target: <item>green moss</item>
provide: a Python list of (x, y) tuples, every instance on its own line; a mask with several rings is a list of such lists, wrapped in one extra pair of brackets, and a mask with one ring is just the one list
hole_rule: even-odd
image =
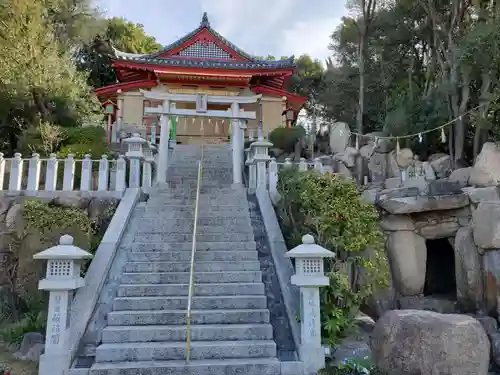
[(87, 216), (86, 211), (76, 208), (70, 208), (53, 206), (46, 202), (38, 200), (26, 200), (23, 204), (23, 218), (25, 221), (25, 229), (37, 229), (42, 235), (53, 231), (56, 229), (73, 228), (77, 228), (84, 233), (90, 233), (92, 228), (92, 222)]

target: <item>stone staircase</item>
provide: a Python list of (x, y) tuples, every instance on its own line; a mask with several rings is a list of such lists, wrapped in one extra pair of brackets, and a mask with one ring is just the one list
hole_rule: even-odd
[(203, 175), (199, 206), (199, 214), (195, 268), (195, 287), (192, 301), (191, 350), (191, 361), (186, 364), (186, 317), (198, 164), (201, 154), (201, 146), (179, 145), (174, 149), (169, 167), (167, 184), (157, 187), (151, 194), (137, 229), (133, 245), (123, 272), (111, 312), (107, 315), (107, 326), (102, 333), (102, 343), (96, 348), (95, 361), (90, 371), (92, 375), (180, 374), (185, 375), (281, 375), (281, 364), (278, 358), (265, 292), (250, 216), (245, 187), (232, 187), (232, 167), (231, 150), (227, 145), (205, 146)]

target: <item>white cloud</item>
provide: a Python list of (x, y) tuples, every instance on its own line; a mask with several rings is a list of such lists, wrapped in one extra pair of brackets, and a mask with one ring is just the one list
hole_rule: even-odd
[(306, 54), (322, 60), (331, 55), (328, 46), (330, 43), (330, 36), (335, 28), (340, 22), (340, 18), (327, 18), (312, 22), (297, 21), (287, 29), (283, 31), (283, 43), (281, 47), (281, 54), (286, 55), (293, 55), (298, 56), (302, 54)]
[(142, 23), (147, 31), (164, 44), (169, 44), (198, 26), (203, 12), (207, 12), (213, 28), (239, 47), (253, 55), (264, 56), (271, 54), (276, 56), (308, 54), (315, 58), (323, 59), (330, 54), (328, 48), (331, 34), (337, 26), (342, 16), (347, 14), (344, 4), (346, 0), (315, 0), (308, 2), (301, 0), (185, 0), (173, 8), (169, 5), (173, 0), (148, 0), (147, 8), (136, 0), (95, 0), (100, 2), (108, 10), (107, 14), (111, 16), (124, 16), (131, 21)]

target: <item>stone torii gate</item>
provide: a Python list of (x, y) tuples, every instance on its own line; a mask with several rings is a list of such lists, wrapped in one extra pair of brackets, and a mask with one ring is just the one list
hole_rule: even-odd
[[(169, 116), (190, 117), (223, 118), (231, 120), (232, 134), (233, 184), (242, 184), (244, 137), (244, 131), (246, 124), (243, 120), (256, 119), (256, 113), (253, 111), (245, 111), (239, 107), (242, 104), (251, 104), (259, 101), (262, 95), (246, 96), (221, 96), (202, 94), (176, 94), (146, 91), (140, 90), (146, 99), (163, 101), (163, 105), (156, 107), (149, 107), (145, 108), (146, 114), (153, 114), (160, 115), (160, 140), (157, 179), (158, 182), (166, 182), (167, 178), (169, 135)], [(177, 102), (190, 103), (196, 103), (196, 109), (181, 109), (175, 108), (172, 104)], [(208, 103), (231, 105), (228, 110), (208, 110)]]

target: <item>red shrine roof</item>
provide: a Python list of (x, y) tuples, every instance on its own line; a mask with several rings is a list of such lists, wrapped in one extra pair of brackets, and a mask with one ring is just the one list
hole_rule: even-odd
[(154, 87), (161, 78), (170, 81), (189, 83), (205, 83), (223, 85), (249, 85), (252, 89), (261, 88), (269, 94), (280, 95), (286, 95), (293, 101), (304, 103), (306, 99), (282, 90), (286, 81), (295, 71), (294, 57), (284, 60), (271, 61), (258, 59), (241, 50), (218, 33), (211, 26), (205, 12), (199, 27), (173, 43), (152, 54), (132, 54), (113, 49), (114, 54), (110, 57), (119, 82), (113, 85), (97, 89), (96, 93), (100, 96), (115, 93), (120, 89), (124, 90), (142, 87)]

